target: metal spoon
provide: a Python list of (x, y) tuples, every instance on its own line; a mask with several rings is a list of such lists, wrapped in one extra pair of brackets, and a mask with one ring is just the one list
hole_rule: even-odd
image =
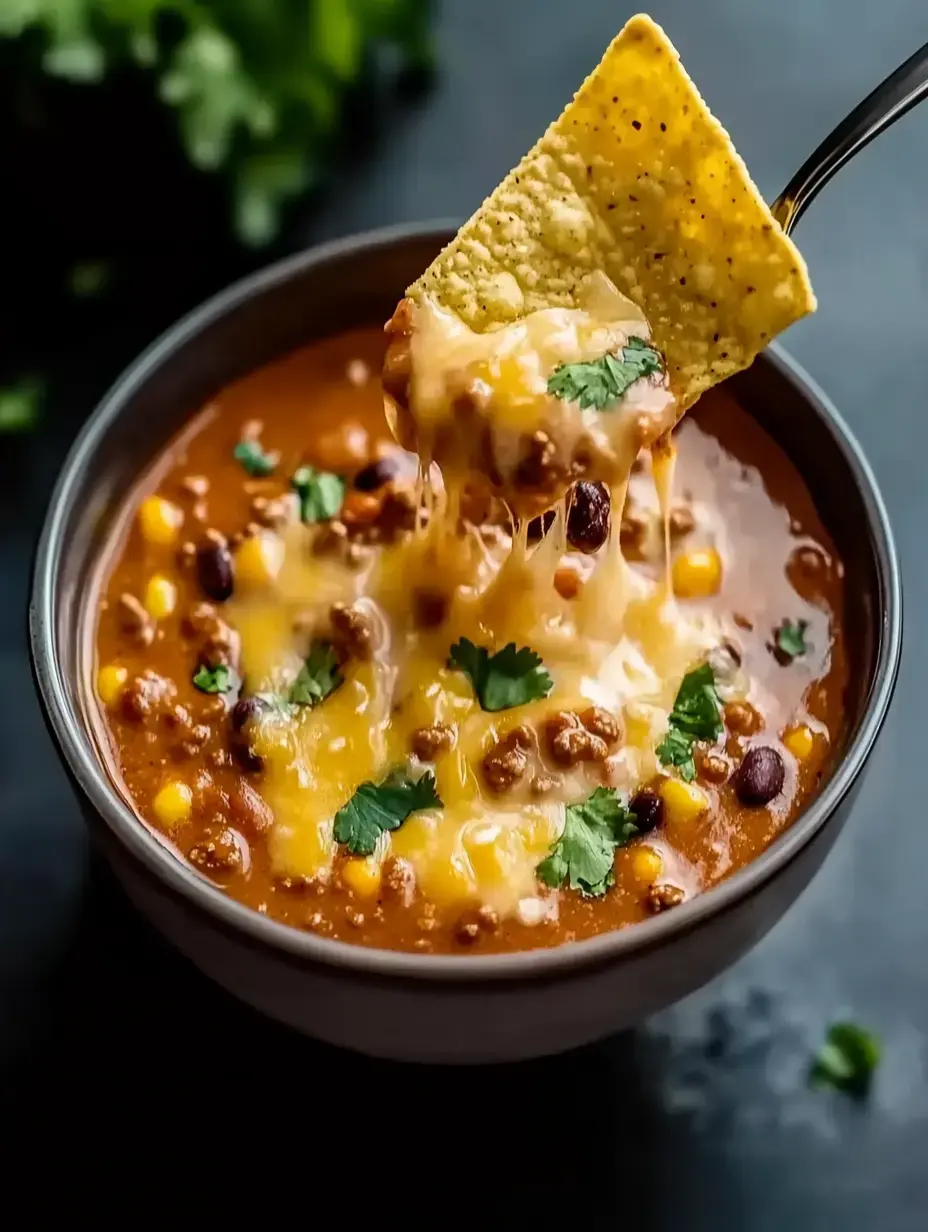
[(928, 95), (928, 44), (925, 44), (886, 79), (835, 127), (793, 177), (772, 205), (772, 212), (786, 233), (790, 233), (810, 202), (841, 167), (878, 135)]

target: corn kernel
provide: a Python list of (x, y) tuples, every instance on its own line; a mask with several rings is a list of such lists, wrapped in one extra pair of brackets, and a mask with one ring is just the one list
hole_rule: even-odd
[(176, 541), (183, 519), (183, 512), (170, 501), (158, 496), (151, 496), (142, 502), (138, 512), (139, 523), (143, 537), (150, 544), (161, 546), (170, 546)]
[(102, 667), (99, 671), (97, 679), (97, 688), (98, 696), (105, 706), (109, 707), (115, 704), (118, 700), (128, 676), (127, 668), (120, 665), (113, 664)]
[(145, 592), (144, 605), (150, 616), (155, 620), (162, 620), (170, 616), (176, 607), (177, 599), (177, 588), (170, 580), (162, 575), (155, 574), (148, 581)]
[(277, 535), (270, 532), (260, 532), (245, 539), (237, 551), (235, 557), (235, 577), (236, 583), (243, 586), (256, 588), (268, 585), (277, 576), (283, 563), (284, 547), (282, 540)]
[(341, 876), (347, 887), (360, 896), (365, 897), (371, 897), (378, 892), (381, 882), (381, 868), (378, 862), (365, 858), (349, 858), (343, 864), (341, 870)]
[(722, 575), (722, 564), (718, 552), (713, 548), (701, 547), (692, 549), (677, 556), (672, 565), (672, 581), (674, 593), (681, 598), (706, 598), (715, 595), (720, 588)]
[(808, 725), (803, 724), (788, 730), (783, 737), (783, 744), (797, 760), (801, 762), (807, 760), (813, 750), (815, 742), (815, 735)]
[(468, 828), (464, 835), (464, 845), (474, 876), (479, 884), (497, 884), (505, 881), (511, 861), (508, 857), (502, 827), (494, 823), (479, 823)]
[(659, 792), (664, 802), (666, 813), (667, 824), (687, 824), (696, 820), (708, 807), (708, 797), (696, 784), (677, 779), (667, 778), (660, 784)]
[(160, 789), (153, 801), (153, 810), (158, 821), (171, 831), (188, 820), (191, 812), (193, 798), (191, 789), (184, 783), (173, 780)]
[(633, 874), (637, 880), (650, 885), (654, 883), (661, 875), (663, 871), (663, 861), (659, 853), (652, 847), (646, 844), (635, 847), (631, 853), (631, 862)]

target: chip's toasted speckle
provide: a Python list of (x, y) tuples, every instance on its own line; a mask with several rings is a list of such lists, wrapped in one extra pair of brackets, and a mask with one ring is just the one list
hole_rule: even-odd
[(646, 16), (631, 18), (573, 101), (408, 292), (413, 300), (428, 292), (480, 332), (540, 308), (573, 305), (580, 284), (588, 273), (599, 268), (646, 313), (655, 343), (665, 355), (673, 387), (683, 410), (711, 385), (748, 365), (765, 342), (816, 307), (802, 256), (773, 219), (724, 129), (711, 115), (662, 30)]

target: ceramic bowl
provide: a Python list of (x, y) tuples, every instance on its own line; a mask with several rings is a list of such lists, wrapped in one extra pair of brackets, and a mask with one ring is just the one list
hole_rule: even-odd
[(386, 321), (405, 287), (425, 268), (451, 232), (437, 227), (379, 231), (305, 251), (241, 281), (183, 319), (130, 367), (91, 416), (64, 465), (38, 546), (29, 617), (33, 670), (48, 725), (88, 825), (136, 906), (208, 976), (265, 1013), (325, 1041), (388, 1058), (471, 1064), (556, 1053), (628, 1026), (680, 998), (724, 970), (763, 936), (805, 888), (843, 827), (891, 701), (901, 649), (901, 593), (897, 559), (884, 505), (860, 449), (823, 392), (776, 346), (735, 379), (736, 396), (797, 464), (846, 565), (848, 639), (851, 661), (845, 742), (817, 795), (794, 824), (746, 869), (672, 912), (620, 931), (554, 949), (508, 955), (430, 956), (363, 948), (290, 929), (235, 902), (185, 863), (134, 815), (108, 774), (95, 737), (90, 680), (88, 577), (112, 522), (136, 477), (189, 415), (225, 384), (314, 338), (349, 327)]

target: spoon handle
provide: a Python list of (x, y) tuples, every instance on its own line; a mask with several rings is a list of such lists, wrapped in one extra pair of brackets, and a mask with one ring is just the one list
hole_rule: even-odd
[(873, 139), (928, 95), (928, 42), (878, 86), (835, 127), (793, 177), (772, 205), (772, 212), (786, 233), (790, 233), (802, 214), (821, 189), (842, 166)]

